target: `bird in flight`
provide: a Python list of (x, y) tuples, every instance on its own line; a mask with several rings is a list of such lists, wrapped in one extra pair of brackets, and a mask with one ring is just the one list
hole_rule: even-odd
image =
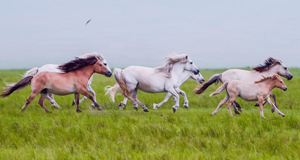
[(86, 26), (91, 20), (93, 19), (89, 19), (86, 23)]

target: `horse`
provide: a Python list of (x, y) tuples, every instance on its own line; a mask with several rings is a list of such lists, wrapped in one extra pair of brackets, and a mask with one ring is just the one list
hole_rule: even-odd
[[(23, 76), (23, 78), (27, 77), (28, 76), (32, 76), (37, 74), (41, 72), (50, 72), (61, 73), (65, 73), (57, 67), (59, 67), (59, 65), (57, 64), (46, 64), (39, 68), (37, 67), (35, 67), (27, 71)], [(99, 58), (100, 60), (103, 65), (111, 72), (110, 67), (109, 67), (107, 62), (104, 57), (104, 56), (96, 52), (92, 52), (94, 53), (87, 53), (83, 55), (79, 56), (79, 58), (86, 58), (92, 56), (100, 57)], [(92, 95), (94, 99), (95, 102), (96, 100), (96, 94), (94, 90), (92, 89), (91, 84), (93, 80), (93, 75), (92, 75), (88, 82), (87, 88), (86, 88)], [(62, 109), (61, 108), (56, 102), (53, 95), (54, 94), (48, 93), (46, 97), (50, 102), (50, 103), (58, 109)], [(81, 99), (80, 99), (79, 103), (83, 102), (83, 101), (88, 98), (85, 96)], [(75, 100), (74, 100), (72, 105), (76, 104), (75, 103)], [(94, 107), (94, 104), (91, 105)]]
[[(186, 94), (182, 89), (181, 91), (180, 87), (186, 80), (190, 78), (199, 83), (200, 84), (202, 84), (205, 80), (201, 74), (199, 71), (199, 73), (195, 75), (195, 74), (189, 71), (184, 71), (179, 78), (178, 82), (179, 82), (177, 86), (178, 86), (175, 90), (184, 97), (184, 106), (187, 110), (189, 107), (189, 102)], [(173, 95), (168, 92), (165, 97), (163, 101), (157, 104), (155, 102), (153, 105), (153, 109), (157, 109), (162, 106), (162, 105), (168, 101), (168, 99)]]
[(217, 90), (210, 95), (211, 96), (217, 95), (225, 89), (226, 89), (226, 96), (219, 104), (217, 108), (214, 112), (211, 113), (211, 115), (216, 115), (219, 110), (223, 104), (227, 102), (227, 108), (230, 115), (231, 116), (233, 116), (230, 107), (233, 103), (237, 96), (247, 101), (258, 101), (260, 109), (260, 114), (262, 118), (265, 118), (263, 111), (263, 101), (266, 100), (278, 114), (284, 117), (285, 116), (282, 112), (278, 110), (274, 103), (270, 100), (270, 96), (271, 90), (275, 88), (279, 88), (286, 92), (287, 88), (287, 87), (283, 81), (278, 74), (274, 74), (273, 76), (265, 77), (264, 77), (260, 80), (253, 83), (250, 83), (237, 80), (231, 80), (233, 81), (223, 83)]
[[(195, 75), (193, 72), (188, 71), (184, 71), (179, 78), (178, 82), (178, 86), (179, 87), (175, 88), (176, 92), (184, 96), (184, 101), (185, 99), (184, 106), (188, 111), (189, 106), (188, 104), (189, 102), (185, 92), (179, 88), (188, 78), (190, 78), (197, 82), (201, 84), (202, 83), (205, 81), (202, 75), (199, 73)], [(109, 86), (105, 87), (106, 93), (106, 95), (109, 94), (111, 95), (111, 99), (114, 103), (115, 100), (114, 99), (115, 92), (117, 92), (120, 88), (118, 83), (113, 86), (114, 87)], [(153, 109), (157, 109), (169, 100), (168, 99), (173, 95), (168, 92), (163, 101), (158, 104), (153, 103)], [(119, 108), (122, 110), (125, 106), (127, 104), (127, 100), (128, 100), (125, 96), (124, 99), (119, 105)]]
[[(213, 75), (210, 79), (201, 86), (200, 87), (195, 89), (194, 92), (196, 94), (200, 94), (204, 92), (211, 84), (220, 82), (222, 83), (229, 82), (233, 80), (238, 80), (252, 83), (256, 81), (260, 80), (261, 76), (269, 76), (274, 74), (275, 73), (279, 74), (280, 76), (284, 77), (288, 80), (291, 80), (293, 77), (287, 67), (283, 64), (281, 60), (275, 59), (271, 57), (264, 61), (266, 62), (262, 65), (260, 65), (252, 68), (253, 70), (254, 71), (250, 71), (241, 69), (230, 69), (222, 73)], [(233, 108), (236, 114), (241, 114), (237, 111), (236, 106), (241, 113), (242, 111), (240, 106), (235, 100), (234, 102), (235, 104)], [(273, 99), (276, 106), (277, 106), (275, 94), (270, 93), (270, 95)], [(271, 112), (274, 112), (273, 108)]]
[(8, 85), (0, 96), (7, 97), (15, 91), (19, 90), (30, 84), (31, 84), (31, 94), (22, 108), (22, 111), (24, 111), (33, 99), (39, 94), (41, 94), (38, 104), (47, 112), (50, 112), (44, 105), (44, 101), (48, 93), (60, 95), (67, 95), (73, 93), (75, 94), (76, 108), (77, 113), (82, 111), (79, 108), (79, 93), (89, 98), (93, 103), (98, 110), (103, 110), (97, 103), (87, 90), (87, 85), (89, 80), (94, 73), (105, 75), (107, 77), (111, 77), (112, 73), (108, 70), (106, 66), (102, 64), (100, 57), (96, 56), (91, 56), (86, 58), (78, 58), (62, 65), (58, 66), (58, 69), (62, 70), (64, 73), (48, 72), (41, 72), (37, 74), (32, 76), (28, 76), (24, 78), (17, 83), (13, 85)]
[[(112, 100), (114, 101), (114, 97), (116, 92), (121, 89), (125, 97), (132, 101), (134, 109), (138, 110), (138, 104), (145, 112), (149, 111), (147, 107), (142, 103), (138, 100), (137, 95), (138, 90), (141, 90), (145, 92), (151, 93), (168, 92), (173, 96), (175, 103), (173, 110), (174, 114), (179, 107), (179, 96), (177, 93), (176, 88), (178, 88), (179, 78), (184, 71), (189, 71), (195, 74), (199, 74), (199, 70), (198, 68), (189, 57), (188, 55), (184, 54), (174, 54), (167, 57), (165, 65), (160, 67), (154, 68), (145, 67), (141, 66), (130, 66), (124, 69), (114, 68), (113, 74), (118, 84), (111, 87), (110, 86), (106, 87), (107, 90), (107, 94), (110, 94)], [(119, 106), (121, 109), (126, 104), (121, 102)]]

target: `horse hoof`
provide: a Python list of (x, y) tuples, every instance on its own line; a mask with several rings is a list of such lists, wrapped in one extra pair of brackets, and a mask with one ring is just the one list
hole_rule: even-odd
[(275, 110), (273, 109), (271, 111), (273, 114)]
[(135, 110), (138, 111), (138, 107), (134, 107)]
[(282, 117), (285, 117), (285, 115), (282, 115)]
[(148, 109), (144, 109), (144, 112), (149, 112), (149, 110)]
[(177, 112), (176, 111), (175, 107), (174, 109), (173, 107), (173, 113)]
[(153, 106), (154, 111), (155, 110), (158, 109), (157, 104), (154, 103)]
[(77, 113), (82, 112), (82, 111), (78, 109), (79, 110), (76, 110)]
[(76, 105), (75, 104), (75, 101), (73, 101), (71, 105), (72, 106)]
[(184, 106), (186, 109), (187, 111), (189, 108), (189, 106), (185, 105)]
[(103, 109), (100, 107), (97, 108), (99, 111)]
[(257, 103), (254, 105), (258, 107), (260, 105)]

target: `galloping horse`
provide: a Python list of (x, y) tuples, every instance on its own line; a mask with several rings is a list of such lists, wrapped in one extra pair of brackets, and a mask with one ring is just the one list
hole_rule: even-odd
[(272, 102), (269, 97), (270, 95), (271, 90), (275, 88), (276, 87), (281, 89), (286, 92), (287, 88), (285, 84), (278, 74), (274, 74), (273, 76), (265, 77), (264, 76), (261, 80), (254, 82), (256, 83), (249, 83), (237, 80), (231, 80), (233, 81), (223, 83), (223, 85), (218, 88), (215, 92), (210, 95), (211, 96), (217, 95), (225, 89), (226, 89), (226, 96), (219, 104), (217, 108), (211, 115), (215, 115), (223, 104), (227, 102), (227, 108), (230, 115), (233, 116), (230, 107), (233, 103), (237, 96), (238, 96), (247, 101), (257, 101), (259, 102), (260, 112), (261, 117), (266, 118), (264, 117), (263, 108), (263, 101), (266, 100), (278, 114), (284, 117), (285, 115), (277, 109), (277, 108)]
[[(179, 108), (179, 96), (177, 93), (176, 88), (178, 88), (179, 78), (184, 71), (189, 71), (195, 74), (199, 74), (199, 70), (189, 58), (185, 53), (180, 55), (174, 54), (175, 55), (168, 56), (165, 65), (161, 67), (155, 68), (151, 68), (139, 66), (130, 66), (122, 70), (117, 68), (115, 69), (113, 73), (118, 85), (108, 88), (107, 94), (108, 92), (114, 101), (114, 96), (117, 90), (122, 89), (124, 96), (133, 102), (134, 109), (138, 110), (138, 103), (146, 113), (149, 109), (142, 103), (137, 99), (137, 93), (138, 89), (150, 93), (167, 92), (174, 96), (175, 105), (173, 107), (173, 113)], [(122, 101), (119, 106), (123, 107)]]
[(31, 84), (32, 93), (31, 94), (22, 108), (23, 112), (33, 99), (40, 93), (41, 94), (38, 104), (47, 112), (49, 112), (47, 108), (44, 105), (44, 101), (48, 93), (60, 95), (65, 95), (73, 93), (75, 94), (75, 99), (77, 107), (76, 110), (78, 112), (82, 112), (79, 108), (79, 93), (89, 98), (94, 104), (97, 109), (100, 110), (102, 109), (97, 103), (87, 90), (87, 85), (89, 80), (94, 73), (98, 73), (109, 77), (113, 74), (106, 68), (106, 66), (101, 63), (101, 59), (95, 56), (91, 56), (86, 58), (78, 58), (62, 65), (57, 67), (65, 73), (46, 72), (42, 72), (32, 76), (27, 76), (17, 83), (13, 85), (8, 86), (1, 95), (2, 97), (6, 97), (15, 91), (19, 90), (30, 84)]
[[(211, 84), (221, 82), (223, 83), (232, 81), (233, 80), (238, 80), (252, 83), (259, 80), (263, 76), (268, 76), (272, 75), (276, 73), (290, 80), (294, 77), (292, 75), (289, 71), (287, 67), (283, 64), (281, 60), (275, 59), (271, 57), (266, 60), (264, 65), (260, 65), (256, 67), (253, 67), (254, 71), (250, 71), (239, 69), (230, 69), (220, 74), (216, 74), (214, 75), (206, 82), (200, 87), (195, 89), (194, 92), (196, 94), (200, 94), (204, 92)], [(240, 114), (239, 113), (236, 108), (237, 106), (240, 112), (242, 111), (239, 104), (238, 103), (234, 101), (236, 107), (233, 107), (236, 114)], [(276, 106), (277, 106), (275, 95), (274, 96), (271, 92), (270, 95), (273, 99)], [(274, 109), (272, 109), (272, 112), (274, 112)]]
[[(177, 88), (175, 88), (176, 92), (184, 96), (184, 106), (187, 110), (189, 107), (189, 102), (186, 94), (182, 89), (181, 91), (180, 87), (188, 78), (190, 78), (201, 84), (202, 82), (203, 84), (204, 80), (203, 76), (199, 73), (195, 75), (193, 72), (188, 71), (184, 71), (179, 78)], [(114, 87), (108, 86), (105, 88), (106, 92), (106, 94), (110, 94), (111, 95), (111, 99), (114, 103), (114, 98), (115, 92), (117, 92), (120, 88), (118, 83), (113, 86)], [(153, 109), (157, 109), (169, 100), (168, 99), (173, 95), (168, 92), (165, 97), (163, 101), (158, 104), (154, 103), (153, 105)], [(124, 107), (127, 103), (128, 98), (124, 97), (124, 100), (119, 104), (119, 108), (121, 109), (125, 108)]]
[[(29, 70), (24, 74), (23, 78), (27, 77), (28, 76), (32, 76), (37, 74), (41, 72), (50, 72), (63, 73), (63, 71), (58, 68), (60, 66), (56, 64), (46, 64), (39, 68), (36, 67)], [(100, 54), (95, 52), (91, 53), (87, 53), (83, 55), (79, 56), (79, 58), (85, 58), (93, 56), (98, 57), (98, 58), (103, 65), (111, 72), (110, 68), (104, 57)], [(96, 94), (94, 90), (92, 89), (91, 84), (93, 80), (93, 76), (92, 75), (88, 82), (87, 88), (86, 88), (92, 95), (94, 99), (95, 102), (96, 100)], [(48, 93), (46, 97), (51, 103), (51, 104), (55, 106), (56, 108), (61, 109), (61, 108), (56, 102), (53, 95), (54, 94)], [(84, 101), (84, 100), (88, 98), (85, 96), (78, 102), (80, 103)], [(73, 104), (75, 104), (75, 101), (73, 101)], [(94, 107), (94, 104), (91, 105)]]

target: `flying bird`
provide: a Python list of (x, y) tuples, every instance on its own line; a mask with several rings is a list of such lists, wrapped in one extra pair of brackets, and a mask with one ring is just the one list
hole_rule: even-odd
[(86, 23), (86, 26), (91, 20), (93, 19), (89, 19)]

